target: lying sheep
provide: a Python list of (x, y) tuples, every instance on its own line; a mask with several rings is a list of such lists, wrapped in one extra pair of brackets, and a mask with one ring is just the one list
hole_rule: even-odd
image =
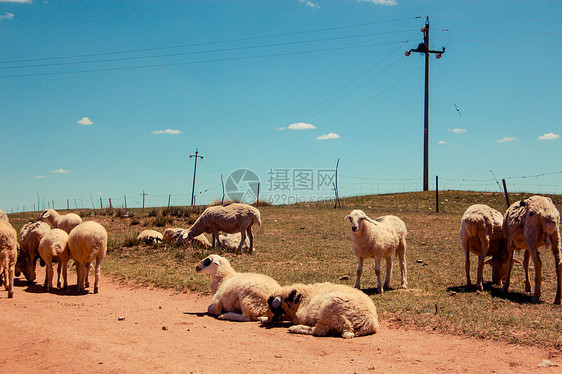
[(208, 207), (201, 215), (191, 227), (187, 234), (182, 235), (189, 241), (193, 238), (205, 232), (213, 234), (213, 248), (220, 246), (219, 237), (219, 231), (231, 234), (241, 232), (241, 239), (238, 248), (240, 252), (248, 235), (250, 241), (249, 252), (253, 252), (253, 241), (254, 237), (251, 229), (253, 224), (261, 225), (260, 213), (258, 209), (247, 204), (237, 203), (232, 203), (227, 205)]
[(2, 221), (8, 223), (9, 223), (9, 219), (5, 212), (0, 209), (0, 221)]
[(18, 266), (28, 266), (28, 270), (23, 272), (24, 274), (28, 273), (31, 278), (27, 278), (29, 282), (35, 281), (36, 271), (36, 261), (38, 257), (38, 249), (40, 241), (45, 235), (51, 231), (51, 227), (45, 222), (38, 221), (28, 223), (23, 226), (20, 231), (20, 242), (21, 250), (27, 254), (30, 261), (22, 259), (27, 265), (21, 262)]
[(199, 235), (195, 237), (189, 241), (187, 239), (187, 231), (181, 228), (169, 228), (164, 231), (163, 237), (163, 241), (176, 243), (176, 245), (181, 246), (189, 245), (189, 244), (198, 246), (199, 248), (203, 248), (207, 249), (211, 247), (211, 244), (207, 238), (204, 234)]
[[(239, 233), (236, 233), (232, 234), (220, 234), (219, 239), (220, 247), (225, 250), (233, 249), (237, 248), (241, 240), (241, 234)], [(242, 247), (242, 249), (246, 249), (249, 248), (249, 238), (246, 238)]]
[(68, 241), (68, 245), (71, 257), (75, 262), (78, 280), (77, 283), (78, 292), (83, 292), (85, 288), (89, 287), (89, 280), (88, 280), (90, 264), (95, 260), (95, 274), (94, 293), (98, 293), (99, 289), (99, 280), (101, 272), (101, 264), (105, 256), (107, 249), (107, 240), (108, 236), (104, 227), (99, 223), (92, 221), (86, 221), (74, 228), (69, 235)]
[(376, 308), (372, 300), (364, 292), (347, 286), (328, 283), (306, 284), (296, 284), (284, 287), (271, 295), (268, 299), (269, 312), (267, 318), (259, 318), (264, 323), (274, 322), (285, 319), (291, 320), (294, 325), (289, 328), (289, 332), (319, 336), (325, 336), (329, 334), (337, 334), (344, 338), (351, 338), (376, 333), (379, 326)]
[(46, 264), (46, 272), (44, 285), (48, 291), (52, 288), (53, 272), (52, 260), (58, 261), (57, 274), (57, 288), (61, 288), (60, 278), (62, 269), (63, 281), (63, 286), (65, 290), (68, 286), (67, 279), (67, 265), (70, 259), (70, 254), (68, 246), (68, 241), (69, 235), (62, 229), (54, 228), (41, 239), (38, 250), (40, 256)]
[[(525, 250), (523, 265), (525, 273), (525, 292), (531, 292), (531, 287), (528, 272), (529, 258), (533, 259), (535, 271), (535, 287), (533, 297), (533, 302), (538, 304), (541, 294), (541, 281), (542, 263), (539, 256), (539, 247), (550, 247), (553, 254), (557, 279), (557, 292), (554, 300), (555, 304), (561, 304), (562, 274), (560, 231), (560, 214), (550, 198), (539, 196), (533, 196), (527, 199), (516, 202), (510, 206), (506, 212), (503, 223), (503, 231), (506, 238), (509, 257), (512, 258), (514, 250)], [(506, 293), (509, 286), (512, 263), (510, 261), (503, 289)]]
[(380, 295), (384, 291), (381, 280), (380, 269), (381, 258), (385, 258), (387, 267), (384, 288), (389, 288), (392, 266), (392, 260), (391, 256), (394, 251), (399, 256), (401, 275), (401, 288), (407, 288), (407, 270), (405, 257), (406, 249), (406, 238), (407, 232), (405, 224), (400, 218), (390, 215), (380, 217), (375, 220), (370, 219), (362, 210), (354, 210), (344, 219), (349, 219), (351, 223), (353, 251), (358, 260), (357, 276), (355, 286), (355, 288), (360, 289), (360, 280), (363, 270), (363, 261), (367, 258), (375, 258), (375, 271), (377, 278), (377, 288)]
[(268, 276), (262, 274), (250, 273), (239, 273), (234, 270), (230, 264), (230, 261), (220, 256), (213, 254), (201, 261), (196, 267), (196, 272), (210, 274), (212, 279), (211, 290), (213, 303), (208, 308), (208, 313), (219, 316), (218, 319), (223, 319), (242, 322), (253, 320), (258, 320), (258, 317), (266, 316), (268, 312), (267, 298), (281, 287), (275, 280)]
[[(478, 291), (483, 291), (483, 270), (484, 264), (491, 264), (492, 268), (492, 281), (496, 284), (500, 284), (507, 273), (509, 259), (507, 250), (504, 245), (504, 238), (502, 229), (503, 219), (503, 215), (498, 211), (486, 205), (480, 204), (475, 204), (467, 208), (462, 218), (460, 228), (460, 236), (462, 245), (465, 255), (465, 267), (467, 286), (471, 286), (470, 273), (470, 263), (469, 254), (472, 252), (478, 256), (477, 287)], [(491, 259), (485, 259), (491, 255)]]
[(146, 244), (150, 244), (157, 243), (163, 240), (163, 236), (160, 232), (153, 230), (144, 230), (138, 235), (137, 240), (142, 241)]
[(12, 298), (14, 293), (13, 287), (16, 261), (18, 253), (17, 252), (17, 232), (9, 223), (0, 220), (0, 274), (4, 273), (4, 284), (5, 288), (8, 292), (8, 298)]
[(74, 213), (70, 213), (63, 215), (59, 214), (56, 210), (52, 209), (48, 209), (43, 211), (39, 219), (42, 221), (47, 222), (54, 228), (58, 228), (63, 230), (69, 233), (75, 227), (82, 223), (82, 220), (80, 216)]

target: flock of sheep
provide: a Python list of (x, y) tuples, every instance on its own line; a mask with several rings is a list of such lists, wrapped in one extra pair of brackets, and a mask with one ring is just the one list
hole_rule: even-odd
[[(353, 210), (345, 219), (351, 223), (353, 251), (358, 260), (357, 276), (354, 288), (345, 285), (329, 283), (281, 285), (275, 280), (264, 274), (236, 272), (227, 259), (215, 254), (209, 256), (196, 265), (196, 272), (210, 274), (212, 301), (207, 312), (221, 319), (240, 321), (259, 321), (263, 324), (291, 321), (289, 332), (322, 336), (334, 334), (347, 338), (375, 333), (378, 327), (377, 313), (373, 300), (359, 289), (364, 259), (374, 258), (378, 293), (389, 287), (393, 253), (398, 257), (401, 273), (401, 288), (407, 288), (406, 243), (407, 229), (401, 218), (389, 215), (372, 220), (362, 210)], [(531, 292), (528, 270), (529, 260), (533, 259), (535, 271), (535, 286), (533, 301), (538, 303), (541, 293), (541, 263), (538, 248), (550, 247), (555, 259), (557, 282), (555, 304), (561, 303), (562, 271), (560, 233), (560, 214), (550, 199), (542, 196), (534, 196), (510, 205), (505, 215), (485, 205), (479, 204), (470, 206), (462, 217), (460, 231), (461, 242), (464, 250), (467, 285), (471, 285), (469, 256), (471, 252), (479, 256), (476, 289), (483, 290), (483, 264), (492, 264), (492, 282), (499, 284), (503, 281), (503, 290), (508, 291), (514, 250), (524, 250), (525, 292)], [(8, 296), (12, 298), (14, 271), (23, 273), (29, 281), (35, 280), (35, 263), (38, 256), (47, 264), (45, 287), (51, 288), (53, 275), (52, 260), (56, 258), (58, 262), (58, 274), (57, 287), (60, 287), (61, 267), (64, 281), (63, 286), (67, 287), (66, 272), (68, 261), (72, 258), (76, 265), (79, 292), (87, 287), (90, 264), (95, 263), (94, 294), (99, 290), (100, 265), (107, 250), (107, 231), (99, 224), (92, 221), (83, 222), (77, 214), (61, 215), (49, 208), (41, 214), (40, 221), (26, 224), (21, 231), (18, 245), (16, 231), (11, 227), (5, 214), (0, 211), (0, 273), (3, 272)], [(245, 246), (252, 253), (254, 241), (252, 224), (262, 225), (259, 210), (247, 204), (233, 203), (207, 208), (189, 229), (168, 229), (162, 234), (153, 230), (144, 230), (138, 238), (147, 242), (166, 240), (179, 244), (194, 243), (206, 247), (215, 247), (223, 245), (219, 231), (231, 235), (239, 233), (238, 248), (240, 252)], [(382, 258), (386, 261), (386, 277), (384, 285), (381, 280), (380, 265)], [(209, 243), (203, 233), (212, 233), (213, 244)]]

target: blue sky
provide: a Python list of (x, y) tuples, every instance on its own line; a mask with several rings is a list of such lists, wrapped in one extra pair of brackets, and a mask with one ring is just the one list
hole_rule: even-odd
[[(339, 195), (421, 190), (423, 137), (423, 56), (415, 53), (406, 58), (405, 51), (422, 42), (421, 28), (429, 15), (431, 48), (447, 48), (442, 58), (430, 61), (430, 190), (438, 174), (440, 189), (500, 190), (496, 182), (505, 177), (510, 190), (537, 193), (562, 193), (561, 107), (562, 3), (553, 1), (340, 0), (228, 1), (0, 1), (0, 207), (7, 212), (43, 208), (55, 202), (55, 208), (99, 206), (112, 198), (114, 206), (138, 206), (145, 190), (148, 205), (173, 205), (190, 204), (195, 150), (205, 157), (197, 163), (197, 203), (205, 203), (222, 198), (221, 180), (239, 168), (253, 171), (260, 178), (262, 198), (278, 195), (317, 197), (333, 195), (328, 188), (303, 191), (296, 189), (296, 172), (311, 170), (317, 184), (320, 171), (334, 168), (339, 158)], [(288, 189), (274, 188), (281, 175), (288, 177)]]

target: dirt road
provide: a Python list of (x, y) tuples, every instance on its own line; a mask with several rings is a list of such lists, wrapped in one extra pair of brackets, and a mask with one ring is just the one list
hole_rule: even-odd
[[(69, 292), (45, 293), (40, 285), (28, 286), (21, 281), (16, 284), (14, 299), (8, 299), (6, 290), (0, 291), (0, 373), (271, 373), (275, 372), (306, 373), (317, 371), (324, 373), (427, 373), (443, 372), (464, 373), (562, 372), (562, 356), (555, 352), (488, 341), (393, 328), (383, 321), (381, 331), (375, 335), (347, 340), (339, 338), (321, 338), (288, 334), (285, 328), (264, 328), (255, 323), (237, 323), (218, 320), (204, 314), (211, 298), (194, 294), (178, 294), (168, 290), (137, 288), (121, 284), (102, 275), (99, 294), (76, 295), (72, 285)], [(541, 367), (544, 359), (561, 366)], [(44, 272), (40, 268), (37, 279), (42, 283)], [(76, 284), (70, 271), (70, 285)]]

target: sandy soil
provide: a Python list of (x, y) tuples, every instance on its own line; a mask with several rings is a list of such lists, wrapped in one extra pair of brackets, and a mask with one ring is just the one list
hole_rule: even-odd
[[(294, 373), (307, 373), (319, 370), (323, 373), (427, 373), (443, 372), (466, 373), (562, 372), (562, 357), (559, 352), (511, 345), (503, 343), (394, 328), (383, 320), (379, 334), (347, 340), (333, 337), (323, 338), (289, 334), (285, 328), (264, 328), (255, 323), (238, 323), (218, 320), (205, 314), (211, 297), (157, 289), (137, 288), (121, 284), (102, 275), (99, 294), (76, 295), (74, 285), (67, 292), (57, 291), (46, 293), (40, 285), (29, 286), (21, 281), (17, 281), (14, 299), (7, 299), (7, 291), (0, 291), (0, 373), (259, 373), (287, 372)], [(42, 283), (44, 272), (40, 268), (37, 279)], [(70, 284), (75, 284), (75, 275), (70, 272)], [(548, 362), (560, 365), (548, 367)]]

